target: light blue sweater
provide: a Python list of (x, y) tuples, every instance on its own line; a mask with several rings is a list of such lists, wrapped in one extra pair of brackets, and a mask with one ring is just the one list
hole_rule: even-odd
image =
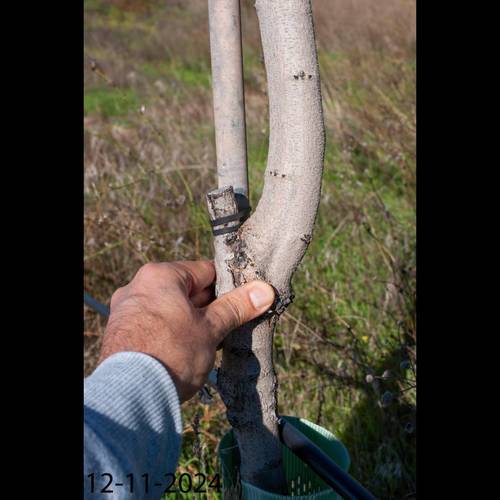
[[(114, 500), (137, 498), (160, 499), (169, 481), (165, 474), (175, 472), (180, 451), (182, 427), (179, 399), (172, 379), (162, 364), (146, 354), (130, 352), (122, 352), (109, 357), (84, 381), (84, 499), (110, 498)], [(114, 493), (101, 492), (109, 482), (107, 490)], [(150, 493), (145, 494), (147, 480)], [(134, 493), (129, 492), (132, 484)], [(154, 486), (158, 482), (163, 486)]]

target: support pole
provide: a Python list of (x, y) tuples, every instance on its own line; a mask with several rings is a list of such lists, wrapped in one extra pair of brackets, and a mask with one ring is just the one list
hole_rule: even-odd
[(208, 0), (212, 75), (213, 101), (218, 179), (218, 188), (232, 186), (241, 209), (247, 207), (249, 194), (248, 183), (244, 89), (243, 84), (243, 72), (240, 9), (239, 0)]

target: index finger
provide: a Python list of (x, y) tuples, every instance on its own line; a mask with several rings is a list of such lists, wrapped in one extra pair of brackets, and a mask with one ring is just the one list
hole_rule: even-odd
[(172, 262), (171, 265), (177, 270), (189, 296), (200, 293), (214, 283), (216, 275), (213, 262), (209, 260), (200, 260), (198, 261), (180, 261)]

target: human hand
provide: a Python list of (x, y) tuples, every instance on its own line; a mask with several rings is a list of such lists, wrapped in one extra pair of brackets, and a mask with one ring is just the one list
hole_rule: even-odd
[(274, 289), (263, 281), (253, 281), (231, 291), (214, 300), (213, 285), (215, 278), (215, 269), (212, 261), (183, 261), (168, 263), (152, 263), (143, 265), (129, 284), (115, 291), (111, 299), (110, 314), (103, 341), (99, 362), (116, 353), (123, 351), (142, 352), (153, 356), (166, 367), (176, 386), (179, 398), (183, 402), (191, 398), (204, 384), (214, 364), (217, 347), (229, 332), (269, 310), (274, 300)]

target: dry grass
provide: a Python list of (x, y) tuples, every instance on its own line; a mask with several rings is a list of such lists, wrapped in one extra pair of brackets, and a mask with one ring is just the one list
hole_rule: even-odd
[[(276, 365), (280, 382), (280, 412), (315, 420), (338, 435), (347, 444), (353, 461), (351, 472), (380, 498), (402, 498), (415, 490), (415, 439), (414, 426), (416, 410), (414, 379), (416, 366), (415, 339), (415, 9), (414, 0), (313, 0), (327, 133), (327, 148), (320, 210), (312, 244), (293, 282), (297, 298), (282, 319), (276, 338)], [(206, 4), (203, 0), (148, 2), (140, 0), (85, 1), (85, 288), (105, 303), (115, 289), (130, 280), (139, 266), (149, 261), (212, 257), (211, 238), (204, 206), (204, 193), (216, 185)], [(253, 205), (258, 201), (266, 159), (268, 127), (265, 72), (261, 56), (257, 21), (251, 2), (244, 1), (242, 8), (249, 152)], [(221, 400), (206, 407), (195, 399), (184, 406), (186, 429), (180, 471), (214, 473), (217, 442), (228, 428)], [(92, 371), (105, 323), (91, 311), (85, 310), (86, 373)], [(365, 381), (369, 374), (376, 376), (372, 384)]]

